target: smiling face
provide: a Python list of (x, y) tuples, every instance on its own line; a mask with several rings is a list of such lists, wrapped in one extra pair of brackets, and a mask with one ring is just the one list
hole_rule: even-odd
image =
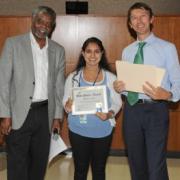
[(34, 17), (32, 17), (32, 24), (31, 26), (32, 32), (35, 37), (37, 41), (40, 40), (44, 39), (49, 35), (52, 30), (53, 26), (53, 21), (51, 16), (50, 16), (46, 13), (40, 13), (38, 14)]
[(136, 30), (137, 36), (138, 38), (142, 40), (146, 38), (151, 32), (151, 31), (150, 27), (153, 22), (154, 19), (153, 15), (151, 18), (149, 12), (146, 10), (142, 8), (143, 9), (133, 9), (131, 12), (130, 16), (130, 20), (129, 24), (132, 29), (134, 29), (135, 32)]
[(82, 54), (85, 60), (87, 68), (88, 67), (98, 67), (102, 56), (102, 52), (99, 46), (95, 43), (92, 42), (88, 44), (85, 50), (85, 51), (82, 52)]

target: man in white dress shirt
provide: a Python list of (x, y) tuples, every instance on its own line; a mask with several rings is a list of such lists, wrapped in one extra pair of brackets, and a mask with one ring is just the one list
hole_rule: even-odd
[(56, 14), (51, 8), (45, 6), (41, 6), (33, 11), (32, 18), (31, 32), (21, 35), (9, 38), (6, 40), (4, 48), (1, 55), (0, 64), (0, 115), (1, 119), (0, 124), (0, 130), (2, 134), (6, 135), (7, 153), (7, 168), (8, 180), (43, 180), (45, 174), (49, 151), (50, 131), (59, 130), (60, 128), (60, 121), (63, 116), (63, 110), (62, 101), (64, 85), (64, 48), (48, 38), (55, 26)]

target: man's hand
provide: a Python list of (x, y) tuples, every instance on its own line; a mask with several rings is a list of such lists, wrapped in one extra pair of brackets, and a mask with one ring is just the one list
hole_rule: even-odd
[(1, 118), (0, 123), (0, 130), (3, 135), (8, 135), (10, 132), (12, 128), (12, 119), (10, 118)]
[(58, 135), (60, 133), (61, 127), (61, 119), (54, 119), (52, 125), (52, 133), (56, 128), (58, 131)]
[(116, 92), (120, 93), (125, 90), (125, 83), (123, 81), (119, 81), (117, 80), (113, 82), (113, 86)]
[(168, 91), (161, 87), (155, 87), (151, 84), (148, 82), (147, 81), (145, 85), (143, 85), (143, 89), (144, 93), (152, 98), (152, 99), (157, 100), (168, 100), (172, 97), (172, 93)]

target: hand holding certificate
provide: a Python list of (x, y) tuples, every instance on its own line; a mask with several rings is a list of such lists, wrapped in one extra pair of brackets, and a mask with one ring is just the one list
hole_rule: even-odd
[(102, 112), (106, 113), (108, 112), (107, 99), (106, 86), (90, 86), (86, 87), (79, 87), (73, 88), (73, 98), (72, 113), (73, 115), (90, 114), (94, 114), (97, 112)]
[(157, 87), (161, 85), (161, 82), (165, 73), (165, 70), (161, 68), (157, 68), (157, 67), (151, 65), (137, 64), (133, 64), (123, 61), (119, 61), (119, 59), (116, 63), (117, 79), (123, 81), (126, 85), (126, 89), (127, 91), (131, 91), (143, 93), (143, 89), (142, 88), (146, 81), (147, 82), (151, 83), (153, 86)]

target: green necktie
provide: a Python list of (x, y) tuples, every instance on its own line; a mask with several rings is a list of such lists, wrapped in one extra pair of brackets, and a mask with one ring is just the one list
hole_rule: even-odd
[[(134, 64), (143, 64), (144, 60), (143, 59), (143, 48), (146, 43), (147, 42), (141, 42), (137, 45), (139, 45), (138, 50), (135, 56), (134, 60)], [(128, 103), (132, 106), (137, 103), (138, 99), (138, 93), (136, 92), (130, 92), (129, 90), (127, 97)]]

